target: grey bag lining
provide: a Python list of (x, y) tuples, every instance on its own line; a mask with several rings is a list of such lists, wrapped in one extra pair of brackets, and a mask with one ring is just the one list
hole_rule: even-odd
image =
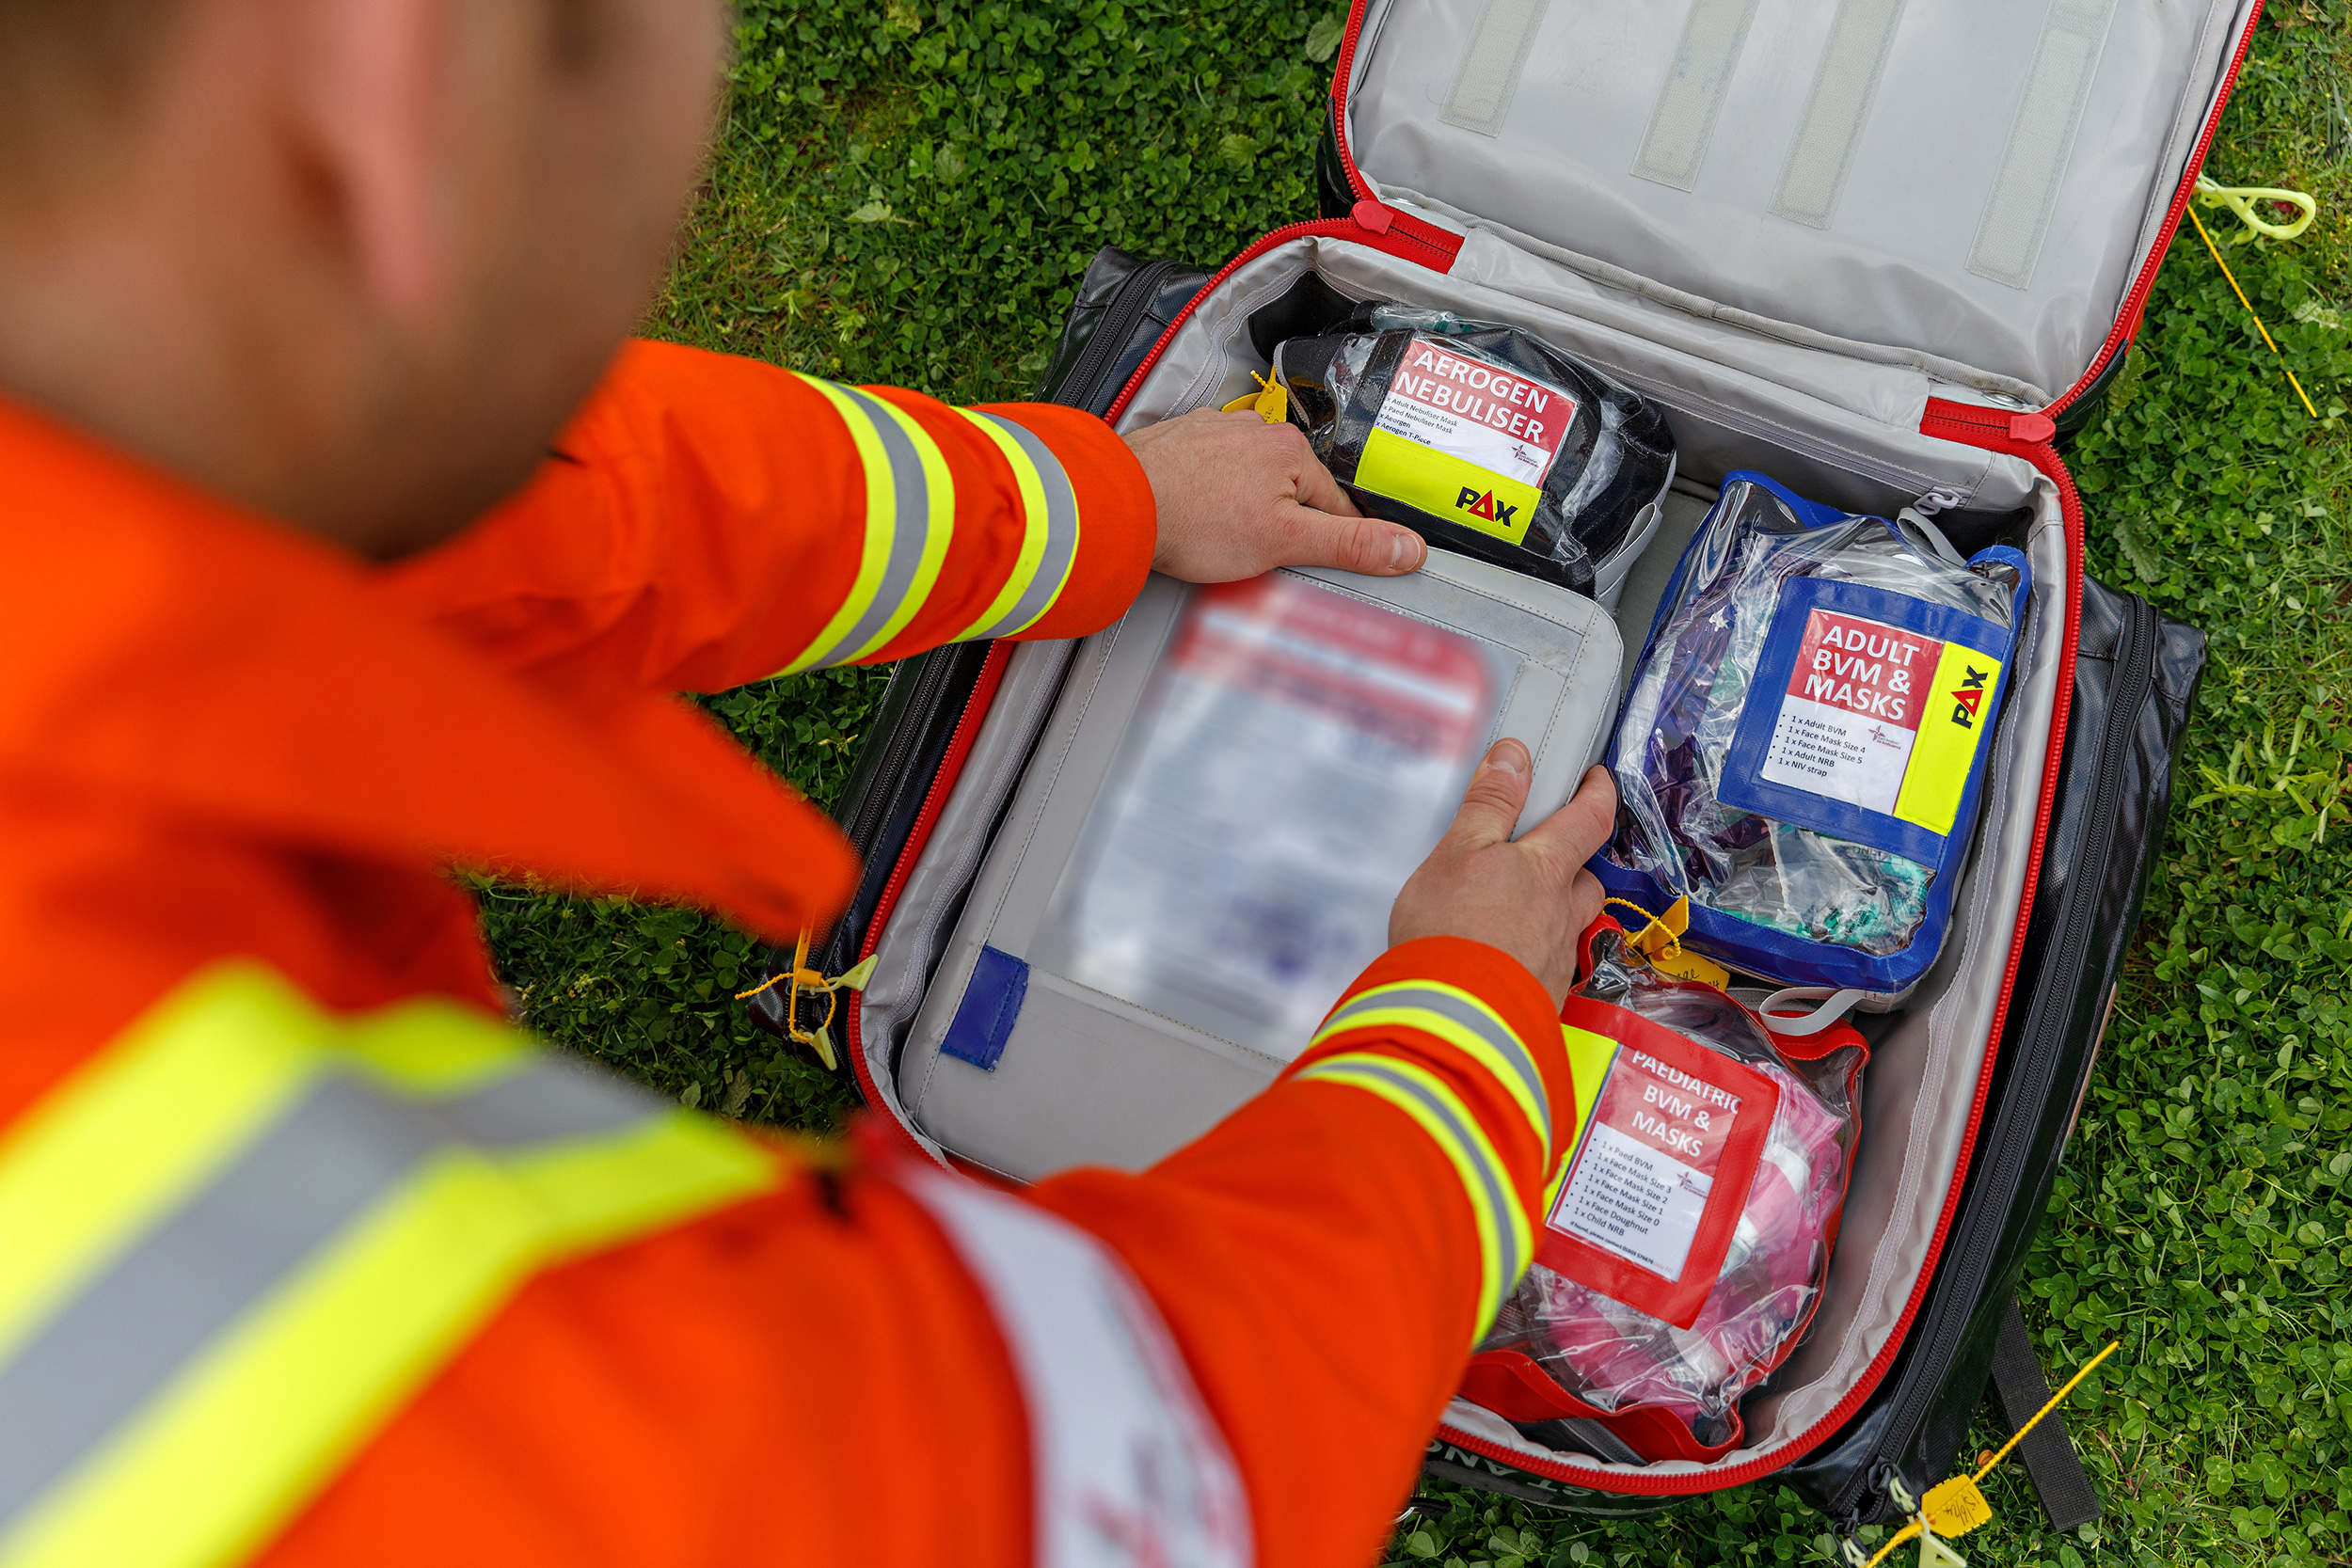
[(1842, 0), (1770, 211), (1778, 215), (1819, 229), (1828, 228), (1862, 139), (1904, 8), (1904, 0)]
[(1632, 172), (1640, 177), (1687, 192), (1693, 186), (1760, 0), (1693, 0), (1664, 82), (1658, 95)]
[(2115, 0), (2051, 0), (2020, 103), (2012, 119), (1996, 181), (1985, 204), (1969, 259), (1967, 270), (2022, 291), (2030, 286), (2116, 8)]
[(1780, 0), (1760, 7), (1724, 96), (1706, 159), (1684, 190), (1644, 177), (1647, 130), (1677, 68), (1677, 34), (1647, 14), (1597, 0), (1550, 0), (1524, 52), (1519, 87), (1496, 134), (1470, 137), (1435, 115), (1484, 0), (1417, 0), (1374, 6), (1359, 46), (1348, 101), (1348, 144), (1359, 171), (1382, 200), (1452, 214), (1470, 225), (1512, 228), (1699, 301), (1795, 330), (1857, 340), (1899, 355), (1929, 355), (1987, 376), (2043, 388), (2042, 404), (2087, 371), (2152, 246), (2230, 62), (2230, 45), (2252, 0), (2200, 0), (2118, 8), (2051, 189), (2042, 256), (2024, 289), (1969, 267), (2049, 11), (2049, 0), (1909, 0), (1886, 45), (1877, 103), (1844, 160), (1848, 190), (1820, 230), (1770, 211), (1806, 112), (1788, 85), (1814, 79), (1840, 9)]
[(1488, 135), (1498, 135), (1518, 83), (1528, 41), (1541, 20), (1547, 0), (1489, 0), (1457, 71), (1441, 118), (1448, 123)]

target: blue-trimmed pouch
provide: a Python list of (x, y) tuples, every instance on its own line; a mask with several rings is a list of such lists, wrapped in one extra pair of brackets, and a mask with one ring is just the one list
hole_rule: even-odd
[(1927, 518), (1907, 508), (1892, 522), (1806, 501), (1760, 473), (1735, 470), (1683, 556), (1653, 623), (1607, 752), (1621, 793), (1617, 831), (1592, 866), (1611, 893), (1654, 911), (1690, 897), (1689, 944), (1735, 969), (1787, 985), (1899, 995), (1932, 964), (1948, 928), (1954, 886), (1966, 853), (2031, 575), (2022, 552), (1998, 545), (1963, 561)]

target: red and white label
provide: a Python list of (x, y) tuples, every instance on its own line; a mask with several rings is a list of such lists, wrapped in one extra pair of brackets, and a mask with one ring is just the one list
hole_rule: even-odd
[(1575, 398), (1560, 388), (1450, 350), (1437, 341), (1417, 335), (1407, 346), (1375, 421), (1375, 427), (1463, 459), (1505, 479), (1540, 488), (1580, 406)]
[(1945, 646), (1942, 641), (1866, 618), (1816, 608), (1810, 612), (1797, 659), (1758, 775), (1766, 781), (1884, 814), (1894, 813), (1919, 727), (1922, 707)]
[(1671, 1281), (1681, 1278), (1745, 1097), (1713, 1079), (1665, 1063), (1629, 1046), (1617, 1053), (1568, 1180), (1563, 1185), (1549, 1220), (1550, 1227)]

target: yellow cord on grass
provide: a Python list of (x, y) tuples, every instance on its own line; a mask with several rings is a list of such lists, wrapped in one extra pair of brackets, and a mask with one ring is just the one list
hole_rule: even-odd
[(2265, 341), (2279, 358), (2287, 377), (2312, 418), (2319, 419), (2315, 408), (2257, 312), (2231, 272), (2217, 246), (2192, 207), (2187, 210), (2189, 217), (2234, 293), (2254, 321)]
[(2106, 1359), (2120, 1348), (2120, 1340), (2111, 1340), (2074, 1374), (1996, 1451), (1985, 1460), (1972, 1476), (1953, 1478), (1931, 1489), (1918, 1513), (1863, 1566), (1875, 1568), (1901, 1544), (1929, 1533), (1926, 1513), (1940, 1503), (1957, 1506), (1966, 1520), (1947, 1532), (1956, 1535), (1990, 1519), (1990, 1513), (1976, 1486), (2015, 1449), (2025, 1436)]

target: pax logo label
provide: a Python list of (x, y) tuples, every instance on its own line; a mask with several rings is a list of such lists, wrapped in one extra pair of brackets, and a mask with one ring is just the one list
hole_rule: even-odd
[(1950, 716), (1951, 722), (1963, 728), (1973, 728), (1984, 700), (1991, 671), (1963, 666), (1962, 686), (1950, 692), (1955, 704)]
[(1499, 501), (1491, 489), (1482, 492), (1471, 486), (1459, 487), (1454, 506), (1462, 512), (1507, 529), (1513, 525), (1518, 506)]

